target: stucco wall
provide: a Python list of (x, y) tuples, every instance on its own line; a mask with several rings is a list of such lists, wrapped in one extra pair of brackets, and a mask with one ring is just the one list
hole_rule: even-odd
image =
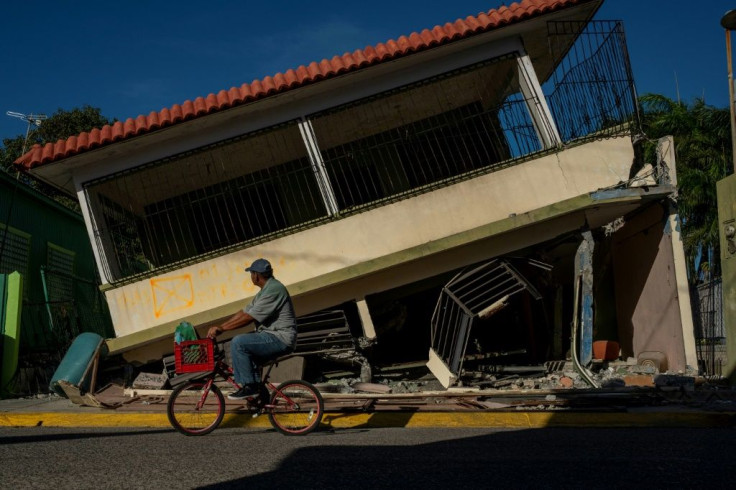
[[(308, 283), (310, 279), (391, 254), (522, 213), (616, 184), (628, 178), (633, 152), (629, 137), (623, 137), (585, 144), (408, 199), (403, 200), (268, 242), (107, 291), (107, 296), (117, 336), (124, 336), (162, 325), (172, 325), (181, 320), (209, 311), (235, 309), (256, 292), (243, 268), (254, 259), (262, 256), (272, 261), (278, 278), (287, 285), (308, 282), (297, 294), (311, 292)], [(309, 313), (310, 307), (302, 303), (300, 314)], [(426, 276), (434, 275), (429, 269)]]
[(660, 204), (652, 206), (640, 215), (635, 217), (620, 230), (614, 238), (613, 253), (616, 301), (620, 343), (623, 357), (637, 357), (643, 352), (662, 352), (666, 355), (669, 371), (679, 371), (687, 368), (679, 303), (677, 279), (675, 273), (673, 247), (669, 231), (668, 211)]

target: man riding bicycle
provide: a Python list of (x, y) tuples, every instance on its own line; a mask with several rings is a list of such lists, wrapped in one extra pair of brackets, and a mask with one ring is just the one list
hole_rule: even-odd
[(251, 274), (251, 280), (260, 290), (250, 304), (220, 325), (211, 327), (208, 331), (207, 336), (214, 339), (219, 334), (225, 331), (237, 329), (254, 323), (256, 327), (255, 332), (236, 335), (231, 341), (231, 353), (234, 379), (242, 388), (227, 397), (232, 400), (239, 400), (258, 397), (260, 377), (258, 361), (263, 362), (293, 351), (296, 343), (297, 328), (292, 300), (285, 286), (274, 277), (271, 265), (267, 260), (261, 258), (254, 261), (251, 266), (245, 269)]

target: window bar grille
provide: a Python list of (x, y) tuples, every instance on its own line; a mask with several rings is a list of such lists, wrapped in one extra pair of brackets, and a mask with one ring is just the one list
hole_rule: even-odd
[[(500, 95), (496, 93), (482, 93), (481, 89), (492, 72), (478, 72), (495, 66), (491, 63), (453, 76), (449, 76), (323, 113), (309, 116), (322, 149), (322, 159), (329, 175), (340, 209), (352, 208), (428, 186), (434, 186), (474, 171), (492, 168), (502, 162), (537, 151), (542, 148), (527, 106), (539, 106), (538, 101), (526, 99), (513, 84), (510, 89), (512, 93), (497, 105), (483, 107), (484, 101)], [(339, 141), (341, 131), (351, 131), (330, 123), (330, 117), (339, 117), (355, 121), (366, 121), (365, 126), (370, 129), (370, 121), (393, 121), (393, 127), (370, 131), (361, 139), (339, 144), (324, 144), (324, 141)], [(459, 93), (475, 94), (471, 102), (453, 106), (452, 98)], [(424, 118), (407, 113), (406, 108), (435, 107)], [(516, 78), (519, 68), (515, 59), (506, 59), (501, 70), (513, 71)]]
[(103, 270), (111, 282), (233, 246), (273, 233), (327, 216), (327, 205), (320, 196), (319, 181), (313, 169), (295, 122), (186, 153), (83, 185), (89, 203), (97, 201), (96, 216), (91, 219), (99, 253)]
[(469, 268), (459, 273), (443, 287), (431, 321), (431, 348), (446, 365), (452, 374), (456, 376), (461, 372), (465, 353), (473, 326), (479, 316), (484, 314), (485, 309), (516, 294), (526, 291), (536, 300), (542, 297), (531, 283), (523, 277), (509, 261), (502, 259), (494, 259), (478, 266)]
[[(505, 56), (288, 123), (172, 157), (85, 186), (113, 196), (139, 195), (137, 204), (121, 201), (125, 211), (117, 221), (95, 230), (96, 235), (117, 234), (109, 240), (120, 269), (110, 277), (126, 277), (240, 243), (320, 217), (439, 186), (478, 172), (487, 172), (553, 144), (555, 138), (553, 121), (559, 119), (559, 102), (572, 93), (557, 92), (557, 106), (550, 103), (553, 119), (542, 117), (544, 104), (534, 89), (534, 78), (525, 62), (514, 56)], [(235, 152), (247, 153), (246, 146), (251, 136), (298, 158), (284, 162), (271, 154), (255, 172), (233, 178), (240, 158)], [(587, 114), (577, 109), (570, 98), (574, 122), (571, 128), (592, 127)], [(259, 189), (278, 194), (280, 198), (267, 206), (251, 197)], [(158, 190), (175, 186), (185, 189), (178, 196), (158, 198)], [(570, 124), (560, 127), (561, 139), (570, 138)], [(587, 91), (594, 99), (609, 103), (594, 88)], [(541, 131), (549, 135), (543, 144), (537, 134)], [(374, 127), (365, 121), (380, 121), (385, 125)], [(352, 134), (342, 123), (354, 124)]]
[[(586, 138), (613, 135), (632, 130), (631, 124), (638, 125), (639, 117), (634, 83), (622, 23), (615, 21), (570, 22), (548, 22), (550, 52), (555, 62), (556, 68), (546, 85), (550, 107), (564, 142)], [(572, 46), (567, 45), (574, 39)]]

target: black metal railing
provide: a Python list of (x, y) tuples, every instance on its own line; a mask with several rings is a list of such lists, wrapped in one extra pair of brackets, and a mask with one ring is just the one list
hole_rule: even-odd
[(88, 199), (97, 210), (97, 247), (105, 251), (108, 263), (108, 277), (122, 279), (221, 250), (326, 216), (326, 210), (312, 166), (301, 143), (296, 123), (290, 123), (175, 157), (87, 185)]
[(43, 301), (24, 300), (22, 307), (18, 369), (5, 389), (17, 396), (48, 392), (50, 380), (58, 365), (76, 337), (83, 332), (94, 332), (105, 338), (114, 337), (107, 304), (96, 280), (89, 280), (52, 269), (42, 269), (34, 273), (41, 273), (45, 297)]
[(505, 259), (494, 259), (478, 266), (468, 268), (457, 275), (443, 287), (431, 321), (431, 348), (444, 363), (453, 375), (459, 376), (472, 328), (479, 319), (488, 318), (505, 307), (511, 297), (526, 290), (536, 299), (542, 298), (535, 287)]
[(722, 278), (717, 278), (691, 288), (691, 299), (698, 361), (701, 374), (709, 376), (720, 376), (724, 374), (723, 369), (726, 362), (726, 334), (723, 321)]
[[(508, 54), (306, 116), (299, 121), (291, 121), (150, 163), (85, 184), (87, 199), (93, 213), (94, 232), (110, 281), (128, 280), (216, 253), (220, 253), (350, 214), (512, 165), (552, 146), (545, 147), (539, 133), (554, 128), (545, 113), (535, 109), (543, 106), (519, 75), (524, 69), (515, 54)], [(541, 63), (550, 73), (543, 85), (554, 121), (564, 143), (620, 134), (631, 130), (637, 119), (633, 84), (622, 26), (617, 22), (551, 22), (548, 29), (551, 59)]]
[(548, 22), (548, 30), (550, 51), (556, 68), (543, 87), (563, 142), (592, 138), (606, 137), (631, 131), (631, 125), (638, 125), (638, 116), (635, 89), (622, 22), (618, 21), (595, 21), (591, 22)]
[[(343, 210), (445, 183), (474, 172), (491, 170), (513, 159), (539, 151), (541, 146), (529, 113), (528, 105), (535, 102), (525, 100), (520, 91), (517, 60), (509, 56), (491, 60), (325, 112), (310, 116), (339, 208)], [(504, 84), (494, 83), (500, 79)]]

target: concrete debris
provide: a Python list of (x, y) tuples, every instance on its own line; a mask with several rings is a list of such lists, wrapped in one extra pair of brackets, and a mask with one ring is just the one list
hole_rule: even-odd
[(446, 389), (432, 376), (423, 376), (416, 379), (412, 379), (399, 377), (389, 377), (381, 379), (376, 382), (367, 383), (358, 378), (340, 378), (334, 379), (321, 383), (315, 383), (315, 386), (321, 391), (328, 393), (350, 394), (359, 393), (388, 394), (406, 394), (419, 393), (429, 391), (443, 391)]
[[(521, 370), (516, 370), (522, 374), (502, 376), (487, 374), (495, 370), (485, 367), (475, 372), (464, 372), (461, 381), (462, 386), (494, 390), (526, 390), (587, 389), (591, 388), (574, 368), (571, 363), (563, 361), (545, 363), (548, 368), (546, 374), (531, 372), (525, 373)], [(656, 387), (662, 389), (672, 389), (693, 390), (695, 385), (695, 373), (658, 373), (655, 366), (637, 364), (636, 359), (630, 358), (626, 360), (594, 363), (589, 367), (593, 378), (601, 388), (615, 388), (631, 386), (642, 387)], [(500, 372), (514, 370), (504, 368), (495, 371)], [(553, 372), (550, 367), (559, 368)]]
[(693, 391), (695, 388), (695, 381), (694, 377), (678, 375), (661, 374), (654, 377), (654, 384), (659, 388), (671, 388), (682, 389), (686, 391)]
[(333, 393), (350, 394), (355, 392), (350, 385), (351, 385), (351, 381), (354, 382), (357, 380), (351, 380), (344, 378), (342, 379), (333, 379), (326, 382), (314, 384), (317, 389), (324, 393)]
[(513, 375), (513, 376), (493, 382), (492, 387), (495, 388), (501, 388), (509, 386), (514, 385), (517, 383), (518, 379), (518, 375)]
[(483, 400), (479, 400), (475, 402), (475, 403), (486, 409), (503, 409), (511, 407), (511, 405), (509, 404), (490, 401)]
[(359, 382), (352, 385), (353, 390), (360, 392), (375, 393), (391, 393), (392, 391), (391, 387), (385, 384), (375, 383)]
[(415, 393), (421, 391), (427, 391), (426, 387), (423, 387), (422, 383), (417, 382), (405, 381), (398, 381), (391, 384), (390, 388), (392, 393)]
[(132, 388), (137, 389), (150, 389), (154, 390), (159, 389), (163, 389), (168, 379), (165, 374), (157, 374), (141, 372), (135, 379), (132, 384)]
[(653, 375), (659, 372), (654, 366), (646, 365), (633, 365), (628, 368), (629, 372), (635, 374), (640, 374)]

